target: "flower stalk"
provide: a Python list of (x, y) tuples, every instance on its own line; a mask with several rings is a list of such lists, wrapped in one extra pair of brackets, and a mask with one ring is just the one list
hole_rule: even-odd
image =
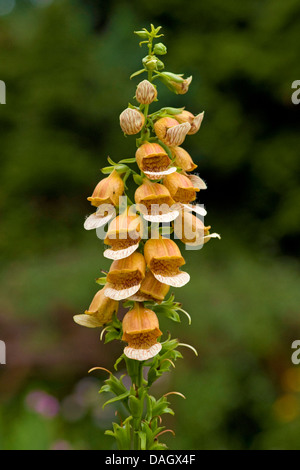
[[(138, 84), (135, 96), (138, 106), (130, 104), (120, 115), (120, 127), (126, 135), (139, 135), (136, 139), (137, 150), (135, 156), (115, 162), (109, 158), (109, 166), (101, 170), (107, 176), (98, 184), (93, 193), (88, 199), (97, 210), (86, 219), (84, 226), (87, 230), (99, 229), (108, 223), (108, 230), (103, 238), (105, 246), (104, 256), (112, 261), (109, 271), (95, 281), (103, 287), (96, 294), (89, 308), (84, 313), (74, 317), (75, 322), (83, 326), (102, 329), (100, 339), (107, 343), (113, 341), (123, 341), (127, 343), (122, 354), (113, 366), (116, 372), (122, 362), (131, 382), (130, 388), (123, 383), (124, 375), (120, 377), (102, 367), (94, 368), (90, 371), (100, 370), (109, 374), (99, 392), (113, 395), (102, 406), (119, 404), (122, 410), (115, 415), (120, 417), (120, 423), (113, 422), (113, 428), (105, 433), (115, 438), (119, 450), (164, 450), (167, 446), (159, 439), (167, 432), (175, 433), (163, 426), (163, 414), (173, 414), (168, 397), (174, 394), (185, 398), (180, 392), (171, 391), (156, 399), (150, 392), (153, 383), (165, 373), (176, 367), (176, 360), (182, 358), (179, 348), (184, 346), (190, 349), (197, 355), (196, 349), (168, 335), (166, 339), (158, 324), (162, 315), (175, 322), (180, 322), (182, 317), (191, 325), (191, 317), (175, 299), (173, 292), (167, 297), (170, 289), (184, 286), (190, 279), (189, 273), (179, 269), (186, 263), (176, 242), (178, 238), (187, 246), (201, 247), (206, 241), (220, 236), (209, 233), (209, 228), (196, 216), (206, 214), (205, 209), (195, 203), (196, 196), (207, 187), (200, 177), (190, 173), (198, 167), (182, 145), (188, 135), (193, 135), (199, 130), (204, 114), (195, 115), (181, 108), (164, 107), (149, 114), (151, 104), (157, 101), (157, 88), (153, 81), (158, 80), (175, 94), (186, 94), (193, 78), (165, 71), (165, 66), (160, 57), (166, 54), (168, 48), (161, 42), (154, 42), (161, 37), (160, 27), (151, 26), (150, 30), (144, 29), (135, 33), (141, 39), (140, 46), (147, 44), (147, 54), (142, 61), (143, 68), (132, 74), (130, 79), (147, 73), (147, 79)], [(127, 197), (125, 204), (122, 198), (134, 184), (138, 186), (134, 192), (135, 204)], [(127, 311), (122, 320), (119, 311), (121, 304)], [(131, 165), (139, 167), (139, 174)], [(174, 233), (174, 241), (169, 237)]]

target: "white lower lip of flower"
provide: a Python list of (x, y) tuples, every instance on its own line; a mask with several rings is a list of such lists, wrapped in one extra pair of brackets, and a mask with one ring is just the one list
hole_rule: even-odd
[(214, 233), (204, 236), (204, 241), (205, 239), (216, 238), (221, 239), (221, 236), (220, 235), (216, 233)]
[(191, 182), (194, 187), (200, 190), (203, 189), (201, 190), (207, 189), (206, 183), (198, 176), (196, 175), (187, 175)]
[(176, 172), (176, 167), (172, 167), (164, 171), (157, 172), (153, 172), (145, 171), (144, 173), (149, 179), (156, 180), (163, 178), (165, 176), (173, 173)]
[(141, 361), (147, 360), (153, 357), (159, 353), (161, 351), (162, 347), (161, 343), (156, 343), (156, 344), (152, 346), (148, 349), (137, 349), (129, 347), (125, 347), (124, 350), (125, 355), (129, 358)]
[(164, 214), (150, 215), (144, 215), (143, 213), (143, 217), (146, 221), (153, 222), (170, 222), (174, 220), (179, 216), (179, 213), (176, 209), (175, 211), (171, 211)]
[(133, 245), (125, 249), (119, 250), (106, 249), (103, 254), (104, 256), (105, 257), (109, 259), (116, 260), (123, 259), (129, 256), (139, 247), (139, 243), (134, 245)]
[(191, 205), (183, 204), (181, 205), (185, 208), (184, 209), (190, 212), (192, 211), (202, 216), (206, 216), (207, 215), (207, 211), (202, 207), (199, 205)]
[(180, 273), (173, 276), (165, 276), (153, 273), (156, 279), (162, 283), (169, 285), (173, 287), (181, 287), (188, 283), (190, 280), (190, 276), (188, 273), (184, 272), (180, 272)]
[(86, 230), (90, 230), (99, 228), (105, 225), (113, 216), (113, 214), (110, 214), (106, 216), (97, 216), (97, 213), (93, 213), (85, 220), (84, 227)]
[(140, 288), (141, 284), (139, 284), (129, 288), (120, 290), (115, 289), (112, 284), (106, 284), (104, 292), (105, 297), (118, 301), (126, 299), (131, 296), (137, 293)]
[(99, 320), (90, 315), (86, 314), (78, 314), (80, 315), (75, 315), (73, 318), (76, 323), (82, 326), (90, 328), (96, 328), (102, 326), (101, 322), (99, 322)]

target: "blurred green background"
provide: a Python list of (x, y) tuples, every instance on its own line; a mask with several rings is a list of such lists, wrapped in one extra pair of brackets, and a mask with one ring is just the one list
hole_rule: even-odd
[(185, 142), (208, 186), (199, 199), (208, 209), (207, 223), (223, 236), (221, 241), (211, 241), (202, 251), (184, 251), (192, 282), (175, 293), (193, 318), (193, 326), (171, 324), (169, 320), (161, 319), (162, 329), (195, 346), (199, 352), (197, 359), (190, 350), (184, 350), (184, 360), (157, 385), (154, 395), (177, 389), (188, 398), (170, 397), (177, 416), (166, 418), (166, 424), (175, 429), (176, 437), (165, 437), (171, 449), (300, 449), (300, 367), (291, 363), (291, 343), (300, 337), (299, 239), (300, 211), (299, 107), (291, 103), (292, 82), (300, 78), (299, 46), (300, 32), (300, 3), (296, 0), (197, 1), (161, 0), (102, 1), (98, 0), (0, 0), (0, 77), (7, 85), (7, 104), (0, 107), (0, 192), (1, 226), (0, 339), (7, 343), (7, 366), (0, 366), (0, 449), (110, 449), (113, 441), (102, 434), (114, 418), (114, 407), (101, 409), (104, 398), (97, 394), (104, 378), (100, 373), (88, 378), (87, 370), (97, 364), (111, 369), (121, 350), (122, 344), (101, 345), (98, 333), (75, 325), (71, 317), (86, 308), (97, 289), (94, 280), (110, 263), (102, 257), (103, 246), (94, 233), (83, 231), (84, 217), (92, 212), (86, 200), (99, 180), (108, 155), (114, 160), (133, 157), (135, 138), (123, 138), (117, 117), (132, 99), (138, 79), (129, 80), (129, 75), (139, 68), (144, 53), (132, 32), (152, 23), (163, 26), (169, 53), (165, 61), (168, 70), (194, 76), (189, 94), (182, 96), (173, 95), (160, 84), (159, 97), (163, 106), (183, 106), (195, 113), (205, 110), (205, 119), (200, 132)]

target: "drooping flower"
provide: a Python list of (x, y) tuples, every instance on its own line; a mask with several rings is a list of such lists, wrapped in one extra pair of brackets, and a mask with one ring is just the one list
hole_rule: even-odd
[(176, 171), (176, 167), (170, 167), (171, 161), (167, 153), (159, 144), (146, 142), (137, 149), (136, 154), (136, 160), (140, 170), (144, 172), (146, 176), (150, 179), (157, 180), (168, 174), (170, 174)]
[(177, 245), (173, 240), (162, 237), (158, 239), (149, 239), (146, 243), (144, 249), (144, 254), (147, 266), (152, 272), (155, 278), (162, 283), (175, 287), (181, 287), (191, 280), (189, 274), (185, 272), (181, 272), (178, 268), (185, 264), (185, 262)]
[(204, 117), (204, 112), (201, 113), (196, 116), (194, 116), (191, 112), (184, 110), (179, 114), (175, 115), (175, 119), (180, 123), (184, 123), (186, 122), (190, 123), (191, 127), (188, 133), (188, 135), (192, 135), (198, 132), (199, 130)]
[(191, 127), (191, 125), (187, 122), (180, 124), (173, 118), (165, 117), (157, 120), (154, 125), (154, 129), (157, 136), (163, 143), (171, 147), (173, 147), (181, 145), (185, 139), (185, 138)]
[(174, 232), (177, 238), (181, 240), (184, 244), (192, 246), (198, 246), (202, 245), (210, 239), (209, 232), (210, 226), (206, 227), (205, 226), (201, 219), (197, 217), (190, 212), (183, 210), (180, 215), (174, 223)]
[(168, 190), (164, 185), (157, 183), (153, 183), (145, 178), (142, 185), (135, 191), (135, 201), (137, 205), (137, 209), (142, 213), (145, 220), (152, 222), (168, 222), (174, 220), (179, 214), (178, 210), (175, 209), (175, 203)]
[(93, 206), (98, 207), (103, 204), (109, 204), (113, 206), (117, 206), (119, 201), (119, 197), (123, 194), (124, 190), (124, 183), (118, 172), (114, 169), (111, 174), (107, 177), (101, 180), (96, 187), (93, 192), (92, 196), (87, 198)]
[(157, 280), (149, 269), (146, 273), (145, 277), (142, 282), (141, 286), (138, 292), (129, 299), (141, 302), (143, 302), (148, 300), (152, 300), (158, 303), (162, 302), (168, 293), (171, 286), (162, 283)]
[(118, 302), (109, 298), (104, 295), (105, 291), (105, 287), (97, 292), (92, 301), (89, 307), (85, 312), (85, 314), (80, 314), (73, 317), (75, 322), (80, 325), (91, 328), (101, 327), (105, 324), (110, 323), (112, 319), (114, 313), (118, 311)]
[(194, 187), (189, 178), (184, 175), (177, 172), (170, 175), (168, 175), (163, 179), (163, 183), (169, 191), (171, 195), (175, 202), (179, 202), (184, 204), (188, 204), (196, 199), (196, 194), (199, 190), (198, 188)]
[(157, 338), (161, 336), (162, 332), (160, 331), (158, 319), (155, 313), (151, 310), (144, 307), (143, 303), (135, 303), (134, 308), (125, 315), (123, 321), (123, 335), (122, 339), (128, 343), (128, 345), (124, 350), (125, 355), (129, 358), (141, 361), (147, 360), (158, 354), (162, 348), (161, 343), (157, 342)]
[(190, 84), (191, 84), (192, 80), (192, 76), (189, 77), (180, 82), (176, 81), (172, 81), (172, 80), (169, 82), (176, 94), (185, 94), (188, 92)]
[(135, 95), (138, 102), (144, 104), (150, 104), (156, 99), (157, 95), (157, 91), (154, 85), (152, 84), (147, 80), (144, 80), (138, 84), (136, 91), (136, 95)]
[(197, 168), (197, 166), (193, 161), (190, 155), (186, 150), (181, 147), (178, 146), (171, 149), (172, 154), (175, 159), (175, 165), (180, 168), (184, 171), (186, 172), (190, 172)]
[(121, 113), (120, 118), (120, 125), (122, 130), (125, 134), (132, 135), (139, 133), (143, 127), (145, 123), (145, 118), (143, 114), (143, 113), (136, 109), (131, 108), (127, 108)]
[(125, 258), (129, 256), (138, 248), (143, 232), (143, 221), (131, 208), (127, 207), (123, 213), (122, 213), (111, 222), (108, 229), (104, 243), (111, 246), (111, 249), (105, 250), (104, 255), (107, 258), (115, 260)]
[(135, 252), (125, 258), (113, 261), (107, 276), (107, 283), (105, 287), (104, 295), (112, 299), (117, 300), (125, 299), (136, 293), (139, 289), (142, 281), (145, 277), (146, 265), (144, 257), (141, 253)]

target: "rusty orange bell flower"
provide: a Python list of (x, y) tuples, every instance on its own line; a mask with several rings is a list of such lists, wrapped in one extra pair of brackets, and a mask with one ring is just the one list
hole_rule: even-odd
[(111, 174), (107, 177), (101, 180), (96, 187), (93, 192), (92, 196), (87, 198), (93, 206), (98, 207), (103, 204), (106, 204), (114, 206), (118, 206), (119, 201), (119, 197), (123, 195), (124, 189), (124, 183), (118, 172), (114, 169)]
[(125, 258), (129, 256), (139, 247), (139, 243), (143, 235), (143, 219), (135, 213), (131, 208), (127, 207), (124, 212), (115, 218), (109, 225), (104, 243), (111, 246), (111, 249), (105, 250), (104, 255), (107, 258), (115, 260)]
[(121, 113), (120, 118), (120, 125), (123, 132), (128, 135), (133, 135), (139, 133), (142, 129), (145, 123), (145, 118), (142, 112), (136, 109), (131, 108), (127, 108)]
[(154, 125), (154, 129), (157, 136), (162, 142), (168, 146), (173, 147), (181, 145), (185, 139), (186, 135), (190, 131), (191, 125), (187, 122), (180, 124), (173, 118), (165, 117), (157, 120)]
[(190, 172), (197, 168), (197, 166), (193, 161), (190, 155), (186, 150), (181, 147), (178, 146), (171, 149), (172, 154), (175, 160), (174, 162), (176, 166), (180, 168), (185, 172)]
[(146, 265), (144, 256), (141, 253), (135, 252), (127, 257), (122, 259), (114, 260), (107, 276), (107, 283), (104, 291), (104, 295), (114, 300), (122, 300), (127, 298), (134, 294), (138, 291), (145, 276)]
[(155, 278), (162, 283), (175, 287), (182, 287), (191, 280), (189, 274), (185, 272), (181, 272), (178, 268), (185, 264), (185, 262), (177, 245), (173, 240), (162, 237), (158, 239), (149, 239), (146, 243), (144, 249), (144, 254), (147, 266), (152, 272)]
[(143, 303), (136, 302), (133, 309), (128, 312), (124, 317), (123, 322), (123, 335), (122, 340), (127, 342), (128, 346), (124, 348), (124, 353), (128, 358), (143, 361), (150, 359), (159, 353), (162, 347), (161, 343), (157, 342), (157, 338), (161, 336), (162, 333), (159, 328), (159, 323), (156, 314), (151, 310), (144, 307)]
[(137, 164), (142, 172), (150, 179), (155, 180), (161, 179), (164, 175), (170, 174), (176, 171), (176, 167), (170, 167), (171, 161), (166, 151), (157, 143), (152, 143), (146, 142), (137, 149), (136, 154), (136, 160)]
[(181, 173), (176, 172), (170, 175), (168, 175), (163, 179), (163, 183), (169, 191), (171, 195), (175, 202), (178, 202), (184, 204), (188, 204), (196, 199), (196, 194), (199, 190), (198, 188), (194, 187), (190, 179)]
[(200, 219), (187, 210), (183, 210), (179, 216), (174, 223), (174, 230), (175, 236), (179, 239), (185, 244), (189, 246), (193, 246), (197, 247), (201, 246), (206, 243), (212, 238), (221, 238), (219, 234), (215, 233), (210, 233), (211, 226), (205, 226), (201, 219)]
[(76, 315), (73, 317), (75, 322), (80, 325), (91, 328), (101, 327), (106, 324), (111, 322), (114, 313), (118, 311), (118, 302), (109, 298), (104, 295), (105, 288), (98, 291), (94, 297), (89, 307), (85, 312), (85, 314)]
[(158, 183), (154, 183), (145, 178), (142, 185), (135, 191), (135, 201), (138, 211), (142, 213), (145, 220), (152, 222), (168, 222), (174, 220), (180, 213), (176, 209), (175, 203), (168, 190), (164, 185)]
[(191, 112), (184, 110), (179, 114), (175, 115), (175, 119), (180, 123), (183, 123), (188, 122), (191, 126), (190, 131), (189, 129), (188, 135), (192, 135), (198, 132), (202, 123), (204, 116), (204, 112), (201, 113), (196, 116), (194, 116)]
[(134, 295), (130, 297), (130, 300), (134, 300), (139, 302), (143, 302), (148, 300), (152, 300), (157, 303), (161, 303), (169, 292), (170, 286), (162, 283), (157, 280), (149, 269), (146, 273), (145, 277), (142, 282), (141, 286), (138, 292)]

